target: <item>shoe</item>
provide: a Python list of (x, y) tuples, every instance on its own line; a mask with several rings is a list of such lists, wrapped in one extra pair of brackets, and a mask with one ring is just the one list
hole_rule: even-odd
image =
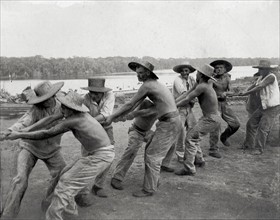
[(220, 141), (224, 144), (222, 145), (229, 147), (230, 145), (230, 144), (227, 139), (227, 138), (223, 136), (223, 133), (220, 137)]
[(174, 170), (175, 169), (171, 168), (165, 166), (161, 166), (161, 171), (168, 172), (174, 172)]
[(221, 158), (222, 157), (220, 153), (217, 151), (213, 151), (215, 152), (209, 152), (209, 156), (211, 156), (217, 158)]
[(97, 187), (95, 184), (92, 188), (92, 192), (93, 194), (99, 196), (97, 197), (107, 198), (108, 196), (103, 188)]
[(249, 153), (252, 155), (259, 155), (263, 154), (263, 150), (259, 149), (254, 149)]
[(93, 198), (89, 195), (81, 194), (79, 194), (75, 196), (75, 202), (76, 202), (78, 206), (83, 207), (87, 207), (91, 206), (94, 202)]
[(200, 167), (204, 167), (206, 163), (205, 161), (199, 161), (195, 160), (194, 163), (195, 166)]
[(175, 172), (176, 175), (186, 175), (193, 176), (196, 174), (194, 173), (189, 170), (185, 169), (182, 169)]
[(123, 190), (124, 189), (122, 185), (122, 182), (120, 180), (113, 178), (111, 180), (111, 186), (115, 189), (119, 190)]
[(133, 195), (135, 197), (144, 197), (151, 196), (154, 194), (152, 192), (148, 192), (143, 189), (142, 190), (134, 192)]

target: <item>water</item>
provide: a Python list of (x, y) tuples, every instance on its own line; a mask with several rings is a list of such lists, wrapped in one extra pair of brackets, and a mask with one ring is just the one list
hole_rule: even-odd
[[(127, 91), (136, 90), (142, 85), (137, 81), (136, 73), (131, 75), (125, 75), (103, 76), (98, 77), (104, 77), (106, 80), (105, 86), (113, 89), (114, 92), (121, 91)], [(29, 86), (33, 87), (43, 80), (14, 80), (12, 81), (6, 80), (1, 81), (1, 89), (3, 89), (12, 95), (21, 94), (24, 89)], [(76, 80), (70, 79), (72, 80), (49, 80), (53, 83), (63, 81), (65, 83), (62, 90), (67, 92), (70, 89), (75, 90), (79, 93), (84, 94), (88, 91), (82, 90), (81, 87), (88, 87), (88, 79), (74, 79)], [(232, 80), (248, 76), (254, 76), (252, 75), (258, 71), (250, 66), (240, 66), (238, 67), (234, 67), (230, 73), (232, 77)], [(172, 70), (161, 70), (159, 71), (155, 71), (159, 77), (159, 81), (167, 86), (172, 86), (175, 77), (179, 75)], [(191, 75), (195, 78), (196, 74), (195, 72)]]

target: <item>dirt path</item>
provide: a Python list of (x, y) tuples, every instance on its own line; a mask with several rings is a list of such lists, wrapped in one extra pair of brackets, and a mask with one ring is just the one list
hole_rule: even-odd
[[(280, 149), (274, 144), (266, 148), (264, 155), (260, 156), (252, 156), (237, 149), (243, 141), (247, 116), (243, 105), (235, 105), (233, 108), (241, 120), (242, 125), (240, 129), (231, 139), (232, 147), (225, 147), (221, 146), (222, 159), (217, 159), (207, 156), (205, 160), (207, 165), (203, 168), (198, 168), (196, 175), (191, 177), (182, 177), (167, 173), (161, 173), (161, 184), (159, 190), (153, 197), (143, 198), (132, 198), (132, 192), (141, 188), (144, 173), (143, 154), (143, 147), (139, 152), (134, 163), (128, 173), (124, 182), (125, 190), (119, 191), (112, 189), (110, 185), (110, 178), (115, 166), (127, 144), (127, 131), (131, 121), (114, 124), (116, 157), (107, 180), (106, 188), (110, 197), (106, 199), (95, 197), (95, 204), (87, 208), (79, 208), (79, 217), (68, 216), (64, 219), (280, 219), (280, 163), (279, 159)], [(18, 219), (45, 219), (40, 209), (40, 202), (46, 189), (49, 176), (47, 169), (43, 163), (39, 160), (30, 176), (28, 189), (23, 199)], [(1, 198), (5, 198), (11, 179), (15, 174), (17, 153), (16, 142), (6, 141), (1, 143), (1, 179), (2, 189)], [(64, 156), (67, 162), (71, 162), (80, 155), (80, 145), (69, 132), (63, 136), (62, 143)], [(1, 119), (1, 130), (14, 123), (16, 119)], [(202, 146), (203, 151), (207, 155), (208, 146), (206, 137)], [(181, 166), (174, 157), (171, 165), (177, 169)], [(198, 109), (197, 116), (201, 114)]]

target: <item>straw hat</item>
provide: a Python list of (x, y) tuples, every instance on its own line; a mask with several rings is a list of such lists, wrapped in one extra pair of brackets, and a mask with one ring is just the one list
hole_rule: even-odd
[(35, 95), (29, 98), (27, 104), (37, 104), (42, 102), (45, 101), (53, 96), (61, 89), (64, 84), (64, 82), (60, 82), (53, 84), (49, 81), (44, 81), (36, 86), (34, 89)]
[(110, 88), (108, 88), (104, 86), (105, 84), (105, 78), (89, 78), (88, 81), (88, 87), (81, 87), (81, 89), (86, 90), (88, 90), (94, 92), (107, 92), (113, 90)]
[(212, 62), (211, 61), (210, 65), (215, 68), (216, 65), (225, 65), (225, 67), (228, 73), (229, 72), (232, 70), (232, 64), (229, 62), (225, 60), (216, 60)]
[(154, 66), (150, 63), (146, 61), (142, 62), (130, 62), (128, 65), (128, 67), (132, 70), (136, 72), (136, 68), (140, 67), (140, 66), (144, 68), (149, 71), (151, 71), (149, 72), (153, 75), (151, 75), (154, 79), (158, 79), (157, 75), (153, 72), (154, 68)]
[(261, 60), (260, 59), (259, 64), (258, 66), (253, 66), (253, 68), (266, 69), (275, 69), (275, 67), (271, 67), (271, 64), (269, 60)]
[(189, 62), (185, 62), (185, 63), (178, 65), (176, 65), (173, 69), (175, 72), (180, 73), (181, 73), (182, 69), (185, 68), (189, 68), (190, 72), (191, 73), (195, 71), (195, 68), (192, 66), (191, 66)]
[(69, 91), (66, 95), (62, 93), (60, 93), (57, 95), (57, 99), (64, 105), (71, 109), (81, 112), (89, 112), (89, 110), (83, 103), (83, 99), (78, 93), (71, 91)]
[(212, 79), (212, 80), (217, 81), (214, 77), (213, 79), (214, 72), (214, 68), (211, 66), (207, 64), (202, 65), (204, 66), (195, 67), (195, 69), (204, 75)]

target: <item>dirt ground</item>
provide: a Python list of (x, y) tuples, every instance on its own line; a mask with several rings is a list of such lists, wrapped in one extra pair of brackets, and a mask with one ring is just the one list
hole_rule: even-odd
[[(125, 189), (121, 191), (114, 190), (110, 185), (111, 176), (116, 164), (127, 145), (127, 130), (132, 121), (114, 123), (115, 146), (116, 156), (107, 179), (106, 189), (110, 198), (100, 198), (94, 196), (95, 204), (87, 208), (79, 208), (79, 217), (68, 216), (64, 219), (280, 219), (280, 164), (279, 157), (280, 153), (279, 140), (271, 138), (278, 132), (274, 129), (269, 138), (269, 144), (262, 156), (253, 156), (238, 149), (244, 139), (245, 127), (247, 116), (244, 105), (239, 103), (232, 106), (241, 121), (241, 127), (231, 139), (231, 147), (225, 147), (219, 142), (222, 159), (216, 159), (209, 156), (204, 157), (207, 165), (203, 168), (197, 168), (196, 176), (177, 176), (172, 173), (162, 173), (158, 192), (151, 197), (143, 198), (134, 198), (131, 193), (141, 188), (144, 174), (143, 147), (139, 152), (125, 179), (124, 184)], [(45, 219), (40, 207), (40, 203), (47, 187), (47, 181), (50, 176), (45, 165), (39, 160), (29, 178), (29, 186), (23, 199), (18, 219)], [(1, 198), (4, 202), (11, 179), (16, 173), (17, 141), (3, 141), (1, 145)], [(62, 140), (62, 149), (65, 159), (69, 163), (80, 156), (80, 145), (71, 133), (66, 133)], [(1, 131), (14, 123), (19, 116), (15, 113), (12, 118), (1, 117)], [(204, 138), (202, 145), (203, 152), (208, 155), (208, 137)], [(182, 165), (173, 156), (172, 167), (179, 169)], [(201, 114), (199, 107), (195, 104), (195, 113), (198, 118)]]

